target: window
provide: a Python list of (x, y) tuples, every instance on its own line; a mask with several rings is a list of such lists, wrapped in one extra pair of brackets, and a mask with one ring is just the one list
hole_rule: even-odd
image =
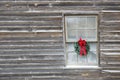
[[(96, 15), (73, 15), (69, 16), (65, 16), (65, 35), (66, 33), (65, 37), (66, 41), (65, 39), (66, 52), (66, 56), (67, 66), (97, 66), (98, 64), (98, 59), (97, 54), (98, 56), (98, 50), (97, 46), (98, 46), (97, 30), (97, 26), (98, 20)], [(86, 56), (81, 56), (75, 53), (74, 48), (74, 42), (76, 42), (81, 38), (87, 41), (88, 43), (89, 41), (90, 49), (90, 50)]]

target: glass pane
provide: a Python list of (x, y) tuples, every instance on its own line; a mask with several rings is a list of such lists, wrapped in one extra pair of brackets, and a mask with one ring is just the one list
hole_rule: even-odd
[(86, 27), (86, 20), (85, 16), (79, 16), (77, 19), (77, 24), (75, 25), (77, 25), (76, 29), (85, 29)]
[(97, 41), (97, 16), (66, 16), (65, 19), (66, 23), (65, 21), (66, 26), (65, 24), (66, 30), (66, 41), (71, 42), (77, 41), (80, 37), (88, 41)]
[(79, 29), (78, 34), (79, 39), (81, 36), (81, 38), (86, 40), (87, 41), (97, 41), (97, 37), (96, 34), (97, 36), (97, 31), (95, 30), (80, 30)]
[(67, 61), (68, 59), (67, 64), (70, 65), (76, 65), (77, 63), (77, 54), (74, 52), (70, 52), (68, 53), (68, 57)]
[(87, 30), (82, 29), (84, 30), (77, 29), (79, 30), (68, 30), (70, 31), (66, 34), (68, 34), (67, 37), (67, 41), (70, 42), (68, 41), (73, 42), (78, 41), (80, 38), (85, 39), (87, 41), (97, 41), (97, 31), (95, 29), (89, 30), (85, 29)]
[(73, 41), (73, 42), (78, 40), (77, 36), (78, 34), (76, 33), (79, 33), (75, 30), (70, 30), (67, 32), (66, 39), (68, 41)]
[(67, 59), (68, 57), (67, 61), (68, 59), (67, 64), (70, 65), (76, 65), (77, 63), (77, 55), (74, 50), (74, 44), (72, 43), (70, 43), (66, 45), (67, 47), (66, 51), (67, 53)]
[(66, 44), (67, 48), (66, 50), (67, 54), (67, 58), (69, 58), (67, 60), (69, 61), (67, 61), (69, 65), (77, 65), (75, 64), (83, 66), (84, 65), (97, 65), (97, 43), (89, 43), (90, 47), (90, 50), (86, 56), (81, 56), (76, 53), (75, 54), (74, 47), (74, 43), (68, 43)]
[(96, 51), (90, 51), (87, 56), (88, 64), (91, 65), (89, 64), (94, 65), (92, 64), (97, 65), (97, 56), (96, 58), (97, 54), (96, 56)]
[(88, 64), (87, 57), (88, 56), (83, 56), (77, 55), (78, 57), (78, 64), (82, 66), (83, 65), (84, 65)]
[(66, 47), (67, 45), (67, 50), (66, 48), (67, 52), (74, 52), (74, 43), (67, 43)]
[(92, 65), (97, 65), (97, 44), (95, 43), (89, 43), (90, 47), (90, 50), (86, 56), (82, 56), (78, 55), (78, 64), (83, 65), (89, 65), (87, 66)]
[[(66, 18), (66, 22), (67, 30), (70, 29), (75, 29), (73, 28), (77, 27), (77, 20), (74, 18), (68, 18), (70, 17)], [(69, 29), (68, 27), (69, 25)]]
[(93, 65), (97, 65), (97, 61), (96, 52), (92, 51), (88, 52), (89, 53), (85, 56), (79, 56), (78, 54), (78, 64), (81, 65), (85, 65), (89, 66)]
[(90, 49), (90, 51), (97, 51), (97, 43), (89, 43)]
[(66, 16), (65, 18), (66, 26), (70, 28), (68, 29), (96, 29), (97, 27), (97, 16)]
[(86, 25), (87, 29), (97, 29), (97, 17), (95, 16), (89, 16), (87, 17), (87, 21)]
[(67, 29), (73, 30), (71, 29), (81, 29), (85, 28), (86, 24), (85, 25), (86, 18), (85, 20), (84, 16), (79, 17), (81, 16), (68, 16), (65, 18)]

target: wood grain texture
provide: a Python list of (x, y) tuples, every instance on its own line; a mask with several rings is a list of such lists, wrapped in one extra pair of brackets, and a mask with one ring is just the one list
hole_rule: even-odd
[[(120, 0), (0, 0), (0, 80), (119, 80), (120, 71), (120, 5)], [(100, 55), (100, 68), (96, 69), (91, 68), (93, 69), (78, 68), (74, 69), (66, 68), (65, 65), (64, 41), (64, 29), (63, 24), (64, 26), (64, 21), (63, 19), (65, 14), (95, 14), (99, 16), (99, 30), (98, 30), (100, 34), (98, 36), (100, 40), (100, 47), (99, 51)]]

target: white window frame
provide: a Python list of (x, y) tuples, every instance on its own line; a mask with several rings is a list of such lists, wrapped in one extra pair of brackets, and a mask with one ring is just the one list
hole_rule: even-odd
[[(77, 14), (72, 14), (68, 15), (64, 15), (64, 37), (65, 49), (66, 63), (66, 67), (71, 68), (99, 68), (100, 62), (99, 51), (100, 53), (99, 48), (99, 39), (98, 34), (99, 36), (98, 29), (98, 21), (99, 23), (98, 15), (95, 14), (95, 15), (94, 14), (90, 15), (89, 14), (85, 15)], [(88, 65), (84, 66), (80, 66), (82, 65), (76, 66), (72, 65), (74, 66), (68, 66), (67, 63), (67, 57), (66, 46), (67, 42), (74, 42), (72, 41), (67, 41), (67, 36), (66, 38), (67, 34), (67, 30), (65, 29), (67, 29), (65, 19), (66, 16), (94, 16), (96, 17), (97, 23), (97, 27), (96, 32), (97, 30), (97, 34), (96, 39), (97, 37), (96, 41), (87, 41), (90, 42), (96, 42), (97, 44), (97, 57), (96, 55), (97, 59), (97, 66), (86, 66)]]

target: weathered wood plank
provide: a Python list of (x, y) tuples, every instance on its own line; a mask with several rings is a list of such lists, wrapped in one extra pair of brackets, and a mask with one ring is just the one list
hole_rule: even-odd
[[(55, 80), (106, 80), (111, 79), (119, 80), (119, 73), (113, 72), (115, 71), (102, 73), (104, 69), (105, 70), (120, 70), (119, 65), (120, 67), (120, 57), (119, 53), (120, 53), (119, 47), (120, 39), (120, 29), (119, 27), (120, 23), (120, 19), (119, 15), (120, 15), (119, 9), (120, 11), (120, 1), (118, 0), (61, 0), (59, 1), (53, 0), (5, 0), (0, 0), (0, 50), (1, 48), (0, 55), (0, 80)], [(100, 40), (100, 58), (101, 68), (97, 70), (93, 69), (70, 69), (66, 70), (64, 66), (65, 64), (63, 41), (63, 25), (62, 21), (63, 17), (63, 14), (98, 14), (100, 17), (99, 28), (100, 36), (99, 34)]]
[(106, 12), (101, 15), (103, 15), (102, 18), (104, 20), (110, 21), (110, 20), (114, 21), (113, 20), (117, 21), (115, 20), (120, 20), (120, 16), (119, 18), (120, 14), (120, 12), (116, 13), (118, 12), (115, 13), (111, 12), (113, 13), (108, 12), (110, 13), (106, 13)]
[[(45, 37), (50, 38), (50, 37), (54, 38), (57, 37), (55, 38), (62, 37), (62, 32), (49, 32), (45, 31), (47, 32), (1, 32), (0, 34), (1, 40), (2, 38), (6, 38), (9, 37), (7, 38), (11, 37), (15, 38), (14, 37), (16, 38), (21, 37), (22, 40), (22, 37), (24, 41), (25, 39), (24, 40), (25, 36), (27, 40), (27, 36), (29, 38), (35, 37), (39, 39), (40, 37)], [(24, 35), (24, 36), (23, 37), (23, 35)], [(42, 38), (41, 39), (42, 41)], [(43, 39), (44, 39), (45, 38), (43, 38)], [(34, 40), (34, 39), (33, 38), (33, 40)]]

